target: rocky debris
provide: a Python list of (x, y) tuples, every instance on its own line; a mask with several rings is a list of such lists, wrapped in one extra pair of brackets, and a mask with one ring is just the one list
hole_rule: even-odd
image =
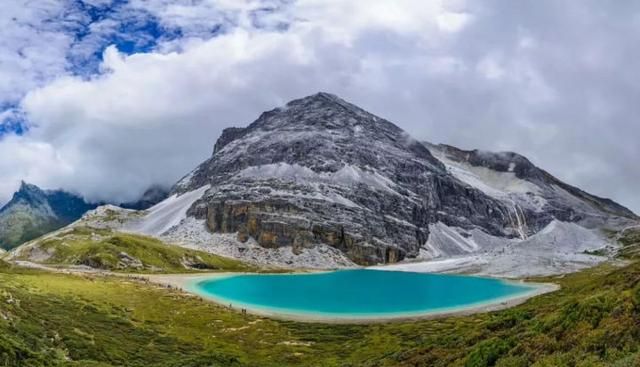
[(187, 217), (178, 225), (161, 236), (165, 241), (196, 250), (208, 252), (227, 257), (238, 259), (244, 262), (261, 266), (272, 266), (278, 268), (293, 268), (326, 269), (352, 267), (356, 265), (344, 255), (341, 251), (325, 244), (319, 244), (310, 248), (305, 248), (294, 254), (292, 247), (269, 248), (262, 247), (250, 236), (245, 243), (238, 241), (238, 233), (213, 233), (207, 230), (205, 221), (191, 217)]
[(79, 222), (84, 226), (100, 229), (119, 229), (125, 224), (129, 223), (145, 216), (147, 212), (143, 211), (139, 211), (121, 208), (113, 205), (104, 205), (86, 213), (82, 216)]
[(219, 268), (211, 265), (204, 262), (200, 256), (186, 256), (181, 259), (181, 263), (184, 267), (189, 269), (206, 270), (215, 270)]
[(122, 269), (131, 269), (129, 268), (138, 269), (143, 269), (144, 265), (142, 261), (137, 258), (131, 256), (125, 252), (120, 252), (118, 255), (118, 261), (117, 268)]
[(387, 269), (426, 272), (454, 272), (506, 277), (542, 276), (572, 272), (596, 265), (608, 259), (606, 253), (615, 254), (614, 244), (599, 230), (585, 228), (575, 223), (570, 223), (554, 220), (539, 232), (525, 239), (512, 239), (492, 236), (478, 229), (469, 231), (459, 228), (445, 226), (442, 222), (432, 225), (430, 238), (425, 247), (429, 250), (421, 254), (421, 258), (428, 261), (421, 263), (392, 265)]
[(51, 248), (49, 249), (44, 249), (38, 246), (30, 246), (21, 251), (21, 255), (33, 262), (45, 262), (51, 258), (55, 254), (55, 250)]

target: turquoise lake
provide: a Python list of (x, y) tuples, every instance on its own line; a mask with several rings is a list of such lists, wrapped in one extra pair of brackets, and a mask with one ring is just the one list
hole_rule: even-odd
[(225, 304), (231, 304), (235, 308), (243, 307), (253, 310), (294, 315), (339, 318), (357, 318), (413, 316), (442, 312), (455, 311), (488, 303), (500, 302), (515, 297), (523, 296), (535, 290), (535, 286), (482, 277), (357, 269), (322, 273), (298, 274), (249, 274), (200, 280), (190, 286), (192, 291)]

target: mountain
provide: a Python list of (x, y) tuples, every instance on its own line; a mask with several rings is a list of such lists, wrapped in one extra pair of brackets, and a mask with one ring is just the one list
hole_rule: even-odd
[[(87, 203), (82, 197), (62, 190), (44, 190), (35, 185), (22, 182), (19, 189), (5, 206), (0, 209), (0, 248), (9, 249), (47, 233), (65, 226), (77, 220), (88, 211), (104, 204)], [(144, 210), (163, 200), (167, 196), (168, 190), (160, 186), (154, 185), (147, 190), (139, 200), (132, 202), (120, 204), (121, 207), (139, 210)]]
[(34, 185), (22, 182), (21, 186), (8, 203), (0, 209), (0, 248), (10, 249), (39, 236), (66, 225), (76, 220), (89, 210), (93, 209), (97, 206), (87, 203), (79, 196), (60, 190), (43, 190)]
[(596, 197), (560, 181), (516, 153), (493, 153), (461, 150), (453, 147), (419, 142), (395, 125), (331, 94), (317, 93), (264, 113), (246, 128), (226, 128), (214, 146), (213, 155), (176, 184), (167, 199), (142, 213), (107, 207), (91, 213), (83, 219), (85, 225), (108, 226), (165, 238), (176, 243), (254, 262), (284, 266), (325, 267), (398, 263), (402, 261), (430, 260), (429, 265), (444, 260), (464, 271), (501, 275), (544, 274), (570, 271), (602, 261), (603, 257), (593, 254), (616, 250), (602, 232), (602, 228), (621, 228), (639, 219), (634, 213), (610, 200)]
[(138, 200), (131, 202), (123, 203), (119, 204), (120, 207), (128, 209), (143, 210), (147, 209), (167, 198), (169, 191), (168, 189), (162, 186), (158, 185), (153, 185), (148, 188)]

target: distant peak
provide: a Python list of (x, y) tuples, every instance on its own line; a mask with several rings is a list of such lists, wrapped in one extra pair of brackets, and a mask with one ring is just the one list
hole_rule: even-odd
[(358, 107), (337, 96), (337, 95), (326, 92), (319, 92), (314, 94), (301, 98), (293, 100), (287, 103), (287, 107), (300, 106), (304, 106), (315, 103), (331, 103), (350, 109), (359, 109)]
[(21, 182), (20, 186), (18, 190), (20, 192), (27, 192), (42, 191), (39, 187), (33, 184), (28, 183), (23, 180), (21, 180)]
[(341, 101), (346, 102), (341, 98), (337, 96), (337, 95), (326, 92), (319, 92), (309, 97), (314, 98), (321, 98), (326, 100), (335, 101)]
[(25, 201), (31, 203), (41, 203), (46, 201), (46, 196), (45, 192), (35, 185), (26, 182), (22, 179), (19, 189), (14, 193), (12, 199), (1, 209), (4, 210), (16, 203)]
[(314, 99), (337, 100), (341, 99), (337, 96), (333, 94), (327, 92), (323, 92), (321, 91), (314, 94), (301, 98), (299, 100)]

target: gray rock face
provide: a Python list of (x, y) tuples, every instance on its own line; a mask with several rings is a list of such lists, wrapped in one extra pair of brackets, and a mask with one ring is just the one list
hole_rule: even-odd
[[(359, 264), (391, 263), (418, 256), (429, 236), (429, 225), (440, 222), (448, 226), (466, 229), (479, 229), (494, 236), (511, 238), (527, 236), (540, 230), (555, 218), (568, 221), (601, 222), (613, 216), (634, 217), (633, 213), (610, 201), (592, 196), (559, 181), (516, 154), (483, 154), (458, 150), (452, 147), (430, 146), (440, 157), (435, 157), (426, 145), (415, 140), (395, 125), (330, 94), (318, 93), (264, 113), (248, 127), (225, 129), (215, 145), (213, 155), (177, 184), (172, 191), (179, 194), (210, 184), (212, 188), (188, 210), (188, 215), (205, 220), (210, 232), (237, 233), (240, 242), (252, 238), (265, 248), (292, 247), (294, 252), (322, 243), (335, 247)], [(462, 165), (487, 170), (489, 178), (477, 177), (472, 180), (460, 173)], [(506, 187), (492, 188), (492, 175), (496, 175), (499, 186), (506, 179)]]

